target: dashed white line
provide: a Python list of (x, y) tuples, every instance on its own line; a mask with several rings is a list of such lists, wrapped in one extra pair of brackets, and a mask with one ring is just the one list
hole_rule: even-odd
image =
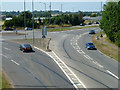
[(11, 50), (11, 49), (4, 47), (3, 48), (7, 50)]
[(11, 60), (12, 62), (19, 66), (20, 64), (16, 62), (13, 60)]
[(93, 61), (93, 63), (102, 68), (105, 68), (97, 62), (95, 61)]
[(106, 71), (117, 79), (118, 79), (120, 78), (108, 70), (106, 70)]
[(1, 54), (0, 55), (6, 58), (9, 58), (5, 55)]
[(84, 55), (85, 58), (90, 59), (88, 56), (89, 55)]

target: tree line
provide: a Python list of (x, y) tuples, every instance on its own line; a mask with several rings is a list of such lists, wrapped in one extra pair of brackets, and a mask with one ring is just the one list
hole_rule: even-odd
[[(38, 22), (34, 20), (34, 24), (35, 26), (33, 27), (38, 28), (39, 28), (41, 24), (42, 25), (43, 25), (47, 24), (46, 25), (50, 24), (59, 25), (66, 24), (77, 25), (81, 25), (79, 24), (84, 22), (85, 21), (81, 18), (83, 18), (83, 14), (84, 13), (80, 12), (77, 14), (72, 14), (74, 15), (68, 14), (61, 14), (54, 17), (45, 17), (47, 18), (43, 20), (42, 21), (40, 17), (38, 18)], [(12, 26), (19, 27), (24, 27), (24, 26), (28, 27), (32, 27), (33, 24), (32, 13), (27, 11), (24, 13), (25, 12), (21, 12), (21, 14), (17, 16), (12, 17), (12, 19), (10, 20), (6, 20), (4, 24), (5, 27), (14, 27)], [(25, 13), (25, 17), (24, 16)], [(25, 18), (25, 22), (24, 21)]]
[(102, 15), (102, 20), (100, 22), (100, 26), (102, 30), (103, 28), (103, 30), (106, 34), (109, 39), (114, 43), (118, 45), (120, 48), (120, 1), (118, 2), (106, 2), (108, 3), (104, 5)]
[[(44, 16), (49, 17), (51, 13), (51, 15), (54, 14), (61, 14), (62, 12), (57, 10), (45, 11), (39, 11), (35, 10), (34, 12), (34, 16), (37, 17), (46, 17)], [(2, 15), (5, 15), (8, 19), (8, 17), (12, 17), (20, 15), (22, 13), (19, 11), (12, 11), (8, 12), (6, 11), (2, 11)], [(89, 11), (85, 11), (81, 13), (83, 13), (83, 16), (92, 16), (93, 12), (95, 15), (96, 16), (101, 16), (101, 12), (97, 11), (91, 12), (92, 11), (87, 12)], [(63, 14), (68, 14), (72, 15), (75, 14), (79, 14), (80, 11), (76, 12), (63, 12)], [(26, 11), (29, 12), (30, 12), (30, 11)], [(31, 13), (32, 13), (33, 12), (31, 12)], [(4, 20), (4, 19), (3, 18), (3, 20)]]

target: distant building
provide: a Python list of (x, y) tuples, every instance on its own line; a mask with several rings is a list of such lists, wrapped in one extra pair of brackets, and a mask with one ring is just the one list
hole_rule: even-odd
[(102, 16), (94, 17), (93, 17), (86, 16), (82, 18), (85, 20), (101, 20), (102, 18)]
[(58, 16), (60, 14), (51, 14), (52, 17)]
[(12, 20), (12, 18), (10, 17), (8, 18), (5, 19), (7, 20)]

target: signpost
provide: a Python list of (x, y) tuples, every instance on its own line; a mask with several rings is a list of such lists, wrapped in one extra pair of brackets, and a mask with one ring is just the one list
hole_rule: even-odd
[(47, 28), (46, 27), (42, 27), (42, 36), (43, 34), (42, 38), (46, 38), (45, 34), (46, 36), (47, 34)]

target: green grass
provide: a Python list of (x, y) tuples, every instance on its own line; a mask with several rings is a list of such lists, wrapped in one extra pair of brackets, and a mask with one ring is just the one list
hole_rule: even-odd
[[(96, 36), (100, 36), (101, 32), (100, 32), (94, 35), (94, 36), (92, 36), (92, 42), (94, 43), (97, 49), (99, 49), (102, 53), (106, 54), (108, 56), (115, 59), (116, 60), (120, 62), (119, 58), (118, 58), (118, 49), (117, 46), (113, 43), (107, 38), (106, 35), (103, 33), (103, 35), (104, 37), (103, 38), (104, 41), (101, 41), (101, 39), (98, 40), (96, 40)], [(107, 44), (105, 42), (109, 43), (109, 44)], [(104, 42), (104, 41), (106, 41)], [(109, 45), (110, 44), (110, 45)]]
[(1, 84), (0, 82), (0, 88), (12, 88), (12, 86), (9, 81), (5, 74), (1, 71), (0, 70), (1, 75), (0, 73), (0, 80)]
[(88, 28), (97, 27), (99, 26), (86, 26), (84, 27), (75, 27), (63, 28), (59, 28), (55, 29), (57, 28), (53, 29), (47, 29), (49, 32), (60, 31), (72, 30), (81, 29)]

